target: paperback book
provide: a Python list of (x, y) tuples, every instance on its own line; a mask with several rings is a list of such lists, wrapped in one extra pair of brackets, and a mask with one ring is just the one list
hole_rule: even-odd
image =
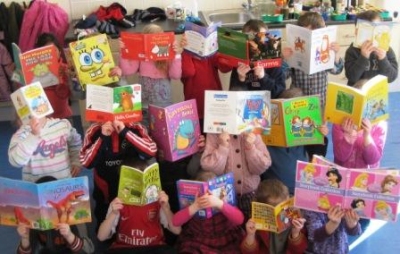
[(394, 23), (392, 22), (371, 22), (366, 20), (358, 19), (356, 27), (356, 33), (355, 40), (353, 44), (354, 47), (360, 48), (364, 42), (368, 40), (372, 42), (374, 47), (380, 48), (388, 52), (390, 46), (392, 30)]
[(214, 54), (218, 50), (217, 33), (217, 29), (221, 24), (220, 22), (214, 23), (207, 27), (198, 25), (194, 23), (190, 22), (185, 22), (185, 36), (187, 41), (187, 45), (183, 48), (192, 53), (201, 57), (205, 57)]

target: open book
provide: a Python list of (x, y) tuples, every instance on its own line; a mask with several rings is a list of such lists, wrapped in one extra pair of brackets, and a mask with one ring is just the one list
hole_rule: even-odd
[(121, 165), (120, 176), (118, 191), (118, 196), (124, 204), (139, 206), (141, 206), (155, 202), (158, 200), (158, 193), (161, 189), (161, 183), (158, 163), (153, 163), (147, 167), (142, 171), (139, 169), (131, 167), (125, 165)]
[(60, 67), (59, 62), (59, 54), (62, 52), (59, 52), (55, 45), (50, 45), (38, 48), (33, 49), (23, 53), (21, 51), (17, 44), (12, 43), (13, 56), (16, 68), (13, 74), (13, 80), (23, 85), (25, 85), (36, 82), (40, 82), (43, 87), (46, 87), (56, 85), (60, 83), (59, 76), (59, 71)]
[(388, 52), (390, 45), (392, 29), (394, 22), (370, 22), (365, 20), (357, 19), (356, 32), (355, 40), (353, 44), (354, 47), (360, 48), (363, 43), (368, 40), (372, 42), (374, 46), (382, 49)]
[(86, 96), (86, 120), (89, 121), (102, 122), (118, 120), (124, 122), (140, 122), (142, 118), (141, 89), (141, 85), (137, 84), (131, 85), (113, 87), (101, 86), (88, 84), (86, 87), (87, 91)]
[(378, 122), (389, 118), (388, 105), (389, 84), (386, 76), (378, 75), (367, 81), (360, 89), (345, 85), (332, 82), (329, 83), (327, 89), (325, 113), (326, 120), (336, 124), (342, 124), (344, 117), (350, 117), (355, 125), (360, 129), (362, 120), (364, 118), (368, 118), (373, 125)]
[(51, 114), (54, 112), (52, 107), (46, 95), (40, 82), (36, 82), (29, 85), (21, 87), (10, 95), (11, 99), (16, 110), (18, 116), (23, 123), (28, 123), (32, 117), (41, 118)]
[(324, 140), (323, 134), (321, 134), (318, 128), (322, 123), (322, 115), (319, 97), (317, 96), (307, 96), (303, 97), (299, 97), (288, 99), (275, 99), (271, 100), (271, 130), (270, 134), (262, 136), (263, 140), (267, 145), (274, 146), (287, 147), (314, 144), (323, 144)]
[(295, 198), (294, 205), (299, 208), (326, 213), (331, 206), (339, 204), (344, 209), (354, 209), (360, 217), (376, 219), (388, 221), (396, 221), (398, 206), (400, 199), (400, 170), (378, 169), (351, 169), (342, 167), (324, 162), (320, 164), (299, 161), (297, 162), (296, 177)]
[(275, 206), (263, 203), (257, 202), (252, 202), (252, 218), (256, 225), (256, 230), (261, 230), (270, 231), (278, 234), (290, 227), (292, 219), (299, 218), (301, 217), (300, 211), (294, 207), (294, 198), (289, 199), (284, 201)]
[(121, 55), (123, 58), (137, 60), (148, 60), (152, 61), (174, 59), (175, 57), (175, 52), (173, 49), (173, 45), (175, 38), (175, 36), (173, 32), (156, 33), (148, 34), (139, 33), (121, 32), (121, 39), (125, 46), (125, 48), (121, 49)]
[(334, 51), (330, 49), (330, 43), (336, 41), (337, 26), (330, 26), (313, 30), (308, 29), (297, 25), (287, 24), (286, 29), (287, 43), (288, 47), (292, 48), (293, 54), (290, 58), (286, 60), (289, 66), (300, 70), (308, 74), (312, 74), (329, 69), (334, 68), (335, 55)]
[(0, 225), (18, 226), (18, 224), (24, 224), (32, 229), (45, 230), (56, 228), (59, 223), (67, 223), (71, 225), (91, 222), (90, 196), (88, 178), (85, 176), (65, 179), (41, 183), (38, 184), (21, 180), (17, 180), (0, 177)]
[(270, 92), (266, 90), (262, 91), (217, 91), (207, 90), (205, 93), (205, 101), (204, 132), (209, 133), (221, 133), (222, 131), (226, 131), (230, 134), (239, 134), (243, 132), (252, 132), (258, 134), (265, 134), (269, 133), (271, 127), (270, 100)]
[(218, 50), (217, 35), (217, 29), (220, 25), (220, 22), (211, 24), (209, 27), (200, 26), (191, 22), (185, 22), (185, 35), (187, 40), (187, 44), (184, 49), (197, 55), (203, 57), (211, 55)]
[(200, 128), (197, 110), (196, 101), (193, 99), (171, 105), (163, 108), (152, 104), (149, 105), (149, 113), (150, 119), (149, 132), (154, 141), (157, 143), (158, 152), (160, 157), (168, 161), (175, 161), (193, 154), (198, 151), (198, 141), (200, 134)]
[[(206, 182), (197, 181), (191, 180), (186, 180), (182, 179), (177, 181), (178, 198), (181, 209), (185, 208), (193, 203), (196, 197), (196, 195), (201, 196), (208, 192), (210, 192), (214, 195), (218, 197), (228, 203), (232, 205), (236, 205), (236, 196), (234, 184), (234, 180), (233, 173), (231, 172), (212, 179)], [(209, 218), (219, 211), (211, 208), (207, 208), (198, 211), (196, 215), (202, 218)]]

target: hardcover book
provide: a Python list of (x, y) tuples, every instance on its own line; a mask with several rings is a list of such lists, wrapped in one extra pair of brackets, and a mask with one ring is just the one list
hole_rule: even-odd
[(150, 115), (149, 124), (149, 131), (150, 135), (157, 144), (158, 151), (160, 157), (168, 161), (175, 161), (193, 154), (198, 151), (198, 139), (200, 135), (200, 128), (197, 110), (196, 101), (193, 99), (178, 103), (165, 107), (160, 107), (150, 104), (149, 107), (149, 117)]
[(287, 24), (286, 28), (287, 44), (288, 47), (292, 48), (293, 54), (291, 57), (286, 60), (289, 66), (300, 70), (310, 75), (319, 72), (334, 68), (335, 55), (334, 51), (330, 49), (330, 43), (336, 41), (337, 28), (336, 26), (332, 26), (311, 30), (307, 28), (291, 24)]
[(142, 118), (141, 89), (141, 85), (138, 84), (114, 87), (102, 86), (88, 84), (86, 88), (86, 120), (89, 121), (102, 122), (118, 120), (124, 122), (140, 122)]
[(271, 127), (271, 116), (270, 111), (271, 107), (270, 102), (270, 92), (265, 90), (263, 91), (242, 91), (238, 92), (234, 91), (215, 91), (207, 90), (205, 93), (205, 101), (204, 132), (209, 133), (221, 133), (222, 131), (226, 131), (230, 134), (239, 134), (243, 132), (252, 132), (258, 134), (269, 134)]
[[(234, 180), (233, 173), (231, 172), (212, 179), (206, 182), (187, 180), (182, 179), (177, 181), (178, 201), (179, 199), (180, 209), (182, 209), (192, 204), (197, 196), (201, 196), (208, 192), (218, 197), (228, 203), (232, 205), (236, 205), (236, 195), (234, 185)], [(217, 209), (207, 208), (198, 211), (196, 215), (202, 218), (210, 218), (219, 211), (215, 210)]]
[(344, 117), (350, 117), (359, 130), (360, 129), (363, 118), (368, 118), (373, 125), (378, 122), (389, 118), (388, 106), (389, 88), (387, 77), (382, 75), (378, 75), (369, 80), (363, 85), (361, 89), (333, 82), (328, 83), (326, 101), (325, 114), (326, 120), (336, 124), (342, 124)]
[(36, 82), (40, 82), (43, 87), (46, 87), (56, 85), (60, 83), (59, 76), (59, 71), (60, 67), (59, 60), (59, 54), (58, 50), (55, 45), (50, 45), (30, 50), (26, 52), (22, 53), (20, 49), (16, 43), (12, 43), (13, 56), (16, 69), (13, 74), (13, 80), (23, 85), (25, 85)]
[(363, 43), (368, 40), (372, 42), (375, 47), (380, 48), (388, 52), (390, 45), (392, 29), (394, 24), (393, 22), (370, 22), (366, 20), (358, 19), (356, 27), (356, 33), (355, 40), (353, 44), (354, 47), (360, 48)]
[(88, 178), (85, 176), (65, 179), (41, 183), (38, 184), (21, 180), (17, 180), (0, 177), (0, 225), (18, 226), (20, 224), (24, 224), (32, 229), (47, 230), (56, 228), (59, 223), (66, 223), (71, 225), (91, 222), (90, 196)]
[(136, 60), (147, 60), (152, 61), (174, 59), (175, 57), (175, 52), (173, 49), (173, 45), (175, 38), (175, 36), (173, 32), (154, 33), (150, 34), (137, 33), (121, 32), (121, 39), (125, 46), (121, 51), (122, 58)]
[(318, 127), (322, 125), (322, 115), (319, 97), (317, 96), (306, 96), (302, 97), (298, 97), (289, 99), (275, 99), (271, 100), (271, 130), (270, 134), (262, 136), (264, 143), (271, 146), (289, 147), (294, 146), (314, 144), (324, 144), (324, 136), (318, 131)]
[(123, 165), (121, 166), (120, 175), (119, 185), (118, 190), (118, 196), (124, 204), (139, 206), (146, 205), (158, 201), (158, 192), (162, 190), (158, 163), (153, 163), (147, 167), (142, 171), (136, 168)]
[(221, 23), (214, 23), (208, 27), (200, 26), (191, 22), (185, 22), (185, 36), (187, 40), (187, 44), (184, 49), (201, 57), (205, 57), (213, 54), (218, 50), (217, 33), (217, 29)]

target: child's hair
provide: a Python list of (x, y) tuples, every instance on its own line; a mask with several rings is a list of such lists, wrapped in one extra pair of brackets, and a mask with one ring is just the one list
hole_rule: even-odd
[(380, 13), (374, 10), (369, 10), (357, 14), (355, 23), (357, 24), (358, 19), (369, 21), (371, 22), (375, 20), (381, 20), (381, 18)]
[(260, 32), (261, 29), (263, 28), (267, 30), (268, 28), (268, 27), (263, 21), (254, 19), (249, 19), (244, 25), (242, 29), (243, 34), (244, 33), (253, 32), (255, 33)]
[(323, 18), (319, 13), (315, 12), (307, 12), (299, 16), (297, 23), (297, 25), (303, 27), (310, 27), (312, 30), (325, 27), (325, 22)]
[(287, 99), (299, 97), (304, 96), (303, 90), (300, 88), (296, 87), (292, 87), (292, 88), (287, 89), (282, 92), (279, 96), (279, 98)]
[(361, 79), (357, 81), (353, 86), (354, 87), (360, 89), (362, 88), (364, 84), (369, 80), (367, 79)]
[(49, 33), (43, 33), (41, 34), (40, 34), (36, 41), (35, 46), (35, 48), (42, 47), (51, 43), (55, 45), (59, 51), (60, 53), (64, 50), (63, 49), (57, 39), (53, 34)]
[(288, 187), (283, 184), (282, 182), (277, 179), (267, 179), (265, 180), (261, 181), (256, 191), (256, 197), (255, 197), (257, 202), (266, 203), (268, 204), (268, 201), (272, 198), (278, 198), (287, 199), (289, 196), (289, 192)]
[[(162, 28), (159, 26), (155, 24), (149, 24), (145, 26), (144, 25), (142, 32), (145, 34), (159, 33), (163, 33), (164, 32)], [(165, 73), (168, 73), (168, 70), (169, 64), (167, 60), (159, 60), (154, 62), (157, 69)], [(170, 45), (171, 47), (173, 46), (171, 45)]]
[(208, 171), (200, 170), (196, 175), (195, 180), (198, 181), (203, 181), (203, 182), (207, 181), (216, 177), (216, 174), (210, 171)]
[(146, 169), (146, 167), (150, 165), (147, 161), (135, 156), (129, 156), (129, 157), (124, 159), (123, 161), (123, 165), (129, 166), (135, 168), (136, 168), (142, 171)]

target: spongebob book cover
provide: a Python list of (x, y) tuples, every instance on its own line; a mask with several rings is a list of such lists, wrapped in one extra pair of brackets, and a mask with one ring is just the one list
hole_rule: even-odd
[(185, 35), (187, 40), (187, 44), (184, 49), (198, 56), (202, 57), (206, 57), (213, 54), (218, 50), (217, 35), (217, 29), (221, 24), (221, 22), (216, 22), (211, 25), (207, 27), (198, 25), (194, 23), (187, 21), (185, 24)]
[(118, 189), (118, 196), (122, 201), (125, 204), (140, 206), (152, 203), (158, 201), (158, 192), (162, 190), (158, 163), (153, 163), (147, 167), (142, 171), (136, 168), (123, 165), (121, 167), (119, 184)]
[(91, 222), (91, 215), (89, 185), (88, 178), (85, 176), (40, 183), (38, 184), (25, 181), (5, 178), (0, 178), (0, 225), (18, 226), (20, 224), (24, 224), (32, 229), (45, 230), (56, 228), (59, 223), (66, 223), (71, 225)]
[(372, 22), (365, 20), (357, 20), (355, 40), (353, 44), (355, 47), (360, 48), (363, 43), (368, 40), (372, 42), (375, 47), (388, 51), (390, 47), (392, 29), (395, 23), (391, 22)]
[(52, 107), (46, 95), (40, 82), (36, 82), (29, 85), (20, 87), (20, 88), (11, 94), (11, 99), (16, 110), (17, 114), (23, 123), (28, 123), (32, 117), (41, 118), (51, 114), (54, 112)]
[(103, 122), (116, 120), (124, 122), (140, 122), (142, 119), (141, 87), (141, 85), (137, 84), (113, 87), (93, 85), (89, 84), (86, 88), (87, 92), (86, 99), (86, 110), (85, 115), (87, 121)]
[(119, 78), (116, 76), (109, 76), (110, 70), (114, 68), (115, 64), (108, 40), (105, 33), (69, 43), (69, 46), (79, 81), (83, 89), (86, 89), (86, 84), (103, 85), (118, 82)]
[(154, 33), (150, 34), (139, 33), (121, 32), (121, 39), (125, 47), (121, 51), (121, 55), (123, 58), (135, 60), (157, 61), (158, 60), (170, 60), (175, 58), (175, 50), (174, 52), (173, 47), (175, 36), (173, 32)]
[(165, 107), (160, 107), (150, 104), (149, 107), (149, 131), (150, 135), (157, 144), (159, 156), (168, 161), (175, 161), (191, 155), (198, 151), (198, 139), (200, 135), (200, 128), (197, 110), (196, 101), (193, 99), (178, 103)]
[(322, 125), (322, 115), (319, 96), (303, 96), (305, 97), (300, 97), (288, 99), (277, 99), (271, 100), (271, 131), (269, 135), (263, 135), (262, 137), (265, 144), (272, 146), (289, 147), (294, 146), (314, 144), (323, 144), (324, 140), (323, 136), (317, 128)]

